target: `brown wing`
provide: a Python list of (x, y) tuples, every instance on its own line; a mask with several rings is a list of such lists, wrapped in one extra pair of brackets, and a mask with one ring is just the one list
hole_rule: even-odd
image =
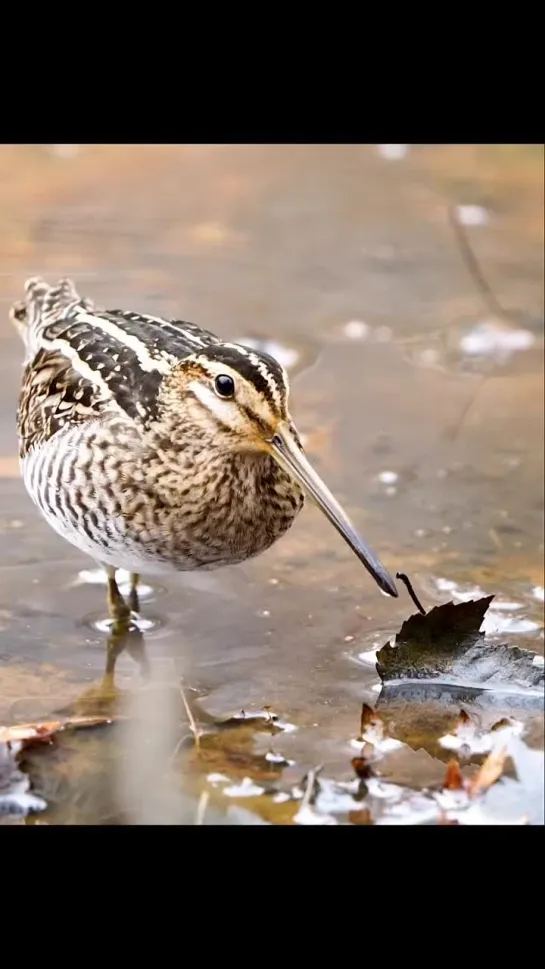
[(49, 437), (66, 424), (89, 420), (109, 409), (138, 421), (150, 421), (155, 417), (158, 391), (165, 375), (180, 360), (219, 341), (213, 334), (193, 324), (176, 320), (168, 320), (127, 311), (97, 309), (89, 300), (81, 298), (70, 280), (63, 280), (53, 288), (40, 278), (27, 280), (25, 288), (26, 299), (12, 308), (11, 316), (27, 347), (27, 360), (19, 404), (18, 423), (22, 451), (26, 453), (38, 442)]
[(17, 425), (20, 457), (24, 458), (32, 448), (45, 442), (68, 423), (72, 425), (91, 420), (104, 413), (108, 408), (112, 409), (111, 397), (101, 395), (94, 383), (78, 374), (64, 355), (57, 351), (39, 350), (32, 361), (27, 364), (24, 370), (17, 414)]

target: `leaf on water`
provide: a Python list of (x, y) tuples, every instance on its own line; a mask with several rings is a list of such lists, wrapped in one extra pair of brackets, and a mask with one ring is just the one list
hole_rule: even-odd
[(373, 775), (373, 770), (371, 762), (371, 759), (365, 757), (362, 754), (361, 756), (353, 758), (351, 762), (352, 767), (356, 775), (360, 779), (366, 779)]
[(495, 732), (501, 729), (508, 728), (512, 726), (512, 721), (507, 717), (502, 717), (501, 719), (492, 725), (490, 729), (491, 733)]
[(468, 791), (471, 797), (482, 793), (492, 786), (499, 778), (502, 774), (507, 756), (507, 750), (503, 748), (497, 750), (493, 750), (488, 756), (477, 772), (471, 779), (468, 785)]
[(452, 759), (448, 765), (443, 787), (448, 790), (460, 790), (463, 786), (463, 779), (460, 770), (459, 764), (456, 759)]
[(363, 702), (360, 719), (360, 735), (362, 739), (368, 726), (375, 724), (381, 720), (380, 715), (368, 704)]
[[(360, 720), (360, 734), (356, 739), (356, 743), (368, 746), (373, 754), (382, 754), (398, 748), (401, 746), (400, 742), (387, 733), (384, 722), (380, 714), (368, 704), (363, 703)], [(360, 756), (365, 752), (362, 749)]]
[(55, 735), (63, 730), (99, 726), (112, 722), (110, 718), (98, 717), (74, 717), (68, 719), (51, 721), (34, 724), (25, 724), (10, 726), (0, 726), (0, 817), (13, 816), (25, 816), (31, 812), (44, 810), (47, 806), (45, 801), (30, 792), (30, 778), (20, 771), (16, 758), (22, 751), (35, 744), (50, 743)]
[(535, 653), (515, 646), (485, 644), (484, 633), (479, 630), (494, 595), (480, 599), (457, 603), (449, 602), (434, 608), (424, 615), (417, 613), (404, 622), (396, 638), (395, 645), (386, 644), (378, 651), (376, 669), (383, 683), (396, 680), (434, 680), (447, 677), (456, 682), (490, 686), (513, 686), (529, 688), (543, 688), (544, 669), (534, 664)]
[(507, 748), (504, 747), (491, 752), (475, 774), (468, 780), (462, 776), (458, 760), (454, 758), (448, 763), (445, 779), (443, 785), (443, 790), (456, 791), (465, 790), (470, 797), (474, 797), (487, 791), (502, 775), (507, 757)]
[(242, 709), (238, 715), (230, 716), (214, 723), (215, 727), (223, 729), (232, 728), (239, 729), (241, 725), (275, 733), (281, 732), (281, 728), (276, 726), (279, 720), (278, 714), (272, 713), (270, 707), (264, 707), (262, 711), (258, 711), (255, 713), (247, 713)]
[(520, 721), (504, 717), (488, 729), (478, 725), (469, 717), (465, 711), (462, 711), (454, 731), (439, 738), (439, 743), (443, 748), (458, 751), (458, 755), (467, 757), (474, 754), (488, 753), (498, 748), (498, 737), (503, 738), (505, 742), (513, 736), (520, 736), (524, 729), (524, 724)]
[(347, 817), (349, 822), (354, 825), (372, 825), (373, 821), (371, 811), (367, 808), (363, 808), (359, 810), (349, 811)]
[(16, 816), (24, 817), (31, 811), (40, 811), (45, 809), (46, 805), (42, 799), (37, 797), (30, 792), (30, 778), (19, 770), (11, 745), (0, 741), (0, 823), (7, 818)]

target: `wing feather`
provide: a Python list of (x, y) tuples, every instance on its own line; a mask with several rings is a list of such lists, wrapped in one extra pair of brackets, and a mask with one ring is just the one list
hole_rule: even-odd
[(24, 452), (65, 425), (91, 419), (108, 410), (122, 412), (134, 420), (151, 420), (155, 413), (158, 390), (164, 377), (174, 365), (188, 356), (220, 342), (214, 334), (191, 323), (116, 309), (97, 309), (90, 300), (81, 298), (71, 280), (62, 280), (54, 288), (38, 277), (27, 281), (25, 288), (25, 300), (12, 307), (11, 316), (26, 345), (26, 362), (19, 405), (18, 422), (22, 448)]

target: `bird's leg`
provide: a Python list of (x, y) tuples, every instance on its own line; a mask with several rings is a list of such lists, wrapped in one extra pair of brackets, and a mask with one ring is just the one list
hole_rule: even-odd
[(127, 624), (130, 618), (131, 613), (120, 592), (115, 577), (116, 569), (108, 565), (106, 569), (108, 580), (108, 605), (110, 618), (116, 623), (120, 623)]
[(138, 585), (141, 577), (136, 573), (130, 573), (129, 607), (134, 612), (138, 614), (139, 610)]

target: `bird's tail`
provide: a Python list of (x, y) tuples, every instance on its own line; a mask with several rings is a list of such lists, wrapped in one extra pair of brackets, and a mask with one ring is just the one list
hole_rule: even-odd
[(80, 297), (71, 279), (61, 279), (56, 286), (50, 286), (40, 277), (32, 277), (25, 282), (25, 298), (13, 304), (10, 310), (10, 318), (21, 336), (27, 352), (27, 357), (33, 355), (39, 347), (41, 334), (46, 327), (60, 318), (67, 309), (77, 306), (89, 311), (93, 309), (92, 301)]

